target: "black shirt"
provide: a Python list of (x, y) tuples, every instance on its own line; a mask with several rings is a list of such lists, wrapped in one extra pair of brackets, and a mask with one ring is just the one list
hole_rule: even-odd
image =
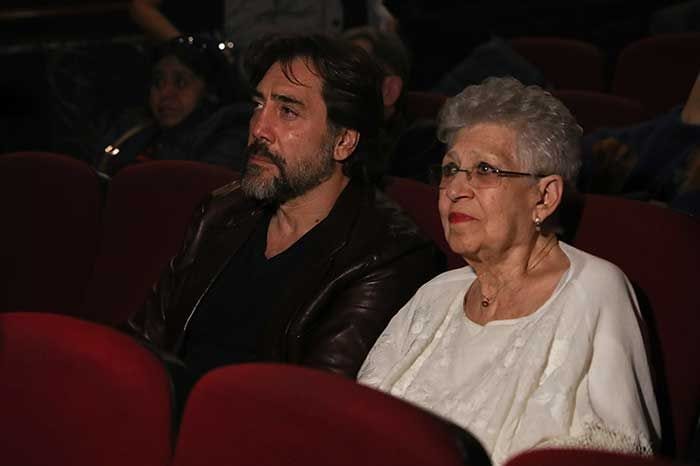
[(258, 341), (272, 309), (279, 305), (280, 296), (285, 284), (285, 278), (291, 274), (303, 273), (304, 258), (308, 256), (308, 251), (321, 241), (324, 222), (319, 223), (286, 250), (268, 260), (265, 256), (268, 228), (271, 217), (270, 212), (260, 221), (247, 241), (229, 261), (201, 302), (190, 324), (181, 356), (188, 370), (198, 376), (216, 367), (229, 364), (260, 361), (257, 348)]

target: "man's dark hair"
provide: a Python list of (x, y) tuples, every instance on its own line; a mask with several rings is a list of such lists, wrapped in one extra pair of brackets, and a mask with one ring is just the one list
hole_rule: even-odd
[(261, 39), (253, 43), (246, 54), (244, 66), (252, 89), (259, 83), (272, 64), (279, 63), (285, 75), (291, 82), (299, 82), (291, 73), (291, 63), (298, 58), (306, 60), (311, 70), (322, 79), (322, 96), (326, 105), (330, 131), (346, 128), (360, 132), (359, 144), (354, 153), (344, 162), (343, 171), (346, 176), (374, 182), (379, 180), (385, 169), (386, 155), (379, 152), (382, 129), (383, 107), (381, 89), (382, 71), (365, 51), (342, 40), (320, 35), (305, 35), (285, 36), (273, 35)]

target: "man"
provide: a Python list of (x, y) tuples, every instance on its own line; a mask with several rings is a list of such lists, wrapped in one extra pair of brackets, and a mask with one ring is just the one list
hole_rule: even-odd
[[(370, 27), (359, 27), (344, 31), (343, 38), (355, 45), (364, 48), (377, 63), (383, 73), (382, 88), (382, 95), (384, 107), (384, 128), (388, 136), (382, 151), (388, 155), (387, 172), (392, 175), (405, 178), (411, 178), (428, 183), (427, 177), (430, 166), (440, 163), (445, 152), (444, 145), (436, 138), (436, 125), (434, 119), (417, 117), (406, 107), (407, 93), (411, 65), (409, 51), (397, 34), (389, 31), (383, 31)], [(432, 97), (439, 100), (438, 94)]]
[(398, 35), (392, 32), (384, 31), (368, 26), (363, 26), (346, 30), (343, 34), (343, 38), (364, 49), (375, 59), (383, 72), (382, 87), (382, 96), (384, 107), (384, 118), (390, 129), (394, 120), (398, 117), (402, 119), (401, 114), (410, 72), (410, 61), (409, 52)]
[(381, 74), (365, 52), (338, 40), (318, 36), (268, 38), (254, 45), (247, 61), (251, 83), (255, 83), (254, 101), (256, 106), (250, 123), (246, 166), (241, 179), (217, 191), (203, 204), (190, 228), (182, 252), (173, 259), (143, 310), (130, 321), (131, 328), (160, 348), (176, 354), (193, 378), (223, 364), (257, 361), (279, 361), (312, 366), (354, 377), (370, 348), (391, 317), (433, 273), (432, 247), (417, 234), (415, 226), (369, 181), (377, 178), (375, 168), (383, 165), (375, 152), (382, 117)]

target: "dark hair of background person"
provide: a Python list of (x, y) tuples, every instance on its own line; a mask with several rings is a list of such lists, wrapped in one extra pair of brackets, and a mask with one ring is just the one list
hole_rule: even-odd
[(326, 106), (330, 131), (346, 128), (360, 132), (359, 144), (353, 154), (344, 162), (343, 173), (352, 178), (360, 178), (369, 182), (379, 182), (386, 168), (386, 155), (380, 153), (379, 148), (384, 137), (382, 128), (383, 106), (381, 87), (383, 74), (379, 67), (366, 51), (343, 40), (320, 35), (306, 35), (290, 36), (272, 35), (253, 42), (244, 59), (244, 68), (252, 91), (272, 65), (279, 62), (286, 76), (291, 82), (299, 83), (291, 73), (291, 63), (298, 58), (305, 59), (322, 81), (322, 95)]
[(372, 48), (372, 53), (384, 68), (384, 72), (388, 74), (394, 74), (402, 78), (405, 82), (409, 79), (411, 63), (411, 58), (410, 53), (397, 34), (388, 32), (384, 32), (370, 26), (362, 26), (346, 30), (343, 34), (343, 38), (350, 41), (357, 40), (365, 40), (371, 44)]
[(396, 103), (399, 107), (402, 105), (410, 77), (411, 67), (411, 55), (401, 39), (396, 33), (384, 32), (370, 26), (362, 26), (346, 30), (343, 34), (343, 38), (349, 41), (362, 40), (366, 41), (370, 44), (371, 48), (370, 54), (374, 57), (382, 68), (385, 75), (395, 75), (400, 77), (403, 83), (402, 92)]
[(236, 93), (235, 69), (229, 62), (224, 52), (218, 48), (221, 41), (212, 39), (205, 35), (184, 35), (158, 45), (153, 49), (150, 55), (151, 70), (162, 59), (169, 56), (175, 57), (206, 83), (208, 97), (214, 104), (225, 105), (232, 102)]

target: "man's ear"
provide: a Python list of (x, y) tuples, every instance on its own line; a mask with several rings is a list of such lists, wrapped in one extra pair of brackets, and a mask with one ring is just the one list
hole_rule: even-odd
[(336, 137), (334, 149), (334, 159), (337, 161), (343, 161), (349, 157), (355, 150), (360, 140), (360, 133), (356, 130), (352, 129), (342, 128)]
[(539, 194), (539, 199), (536, 203), (534, 210), (534, 217), (543, 221), (551, 215), (557, 208), (562, 201), (564, 190), (564, 183), (562, 177), (558, 175), (549, 175), (538, 180), (537, 187)]
[(384, 108), (393, 107), (400, 96), (403, 88), (403, 82), (402, 78), (396, 75), (391, 75), (384, 77), (382, 84), (382, 94)]

